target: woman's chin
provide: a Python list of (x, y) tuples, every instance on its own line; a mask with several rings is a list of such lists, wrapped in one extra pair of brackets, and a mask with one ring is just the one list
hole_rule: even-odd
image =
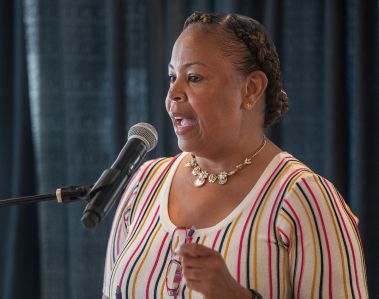
[(187, 144), (189, 143), (180, 139), (182, 138), (178, 137), (178, 146), (181, 151), (186, 152), (191, 152), (191, 148), (190, 144)]
[(198, 140), (194, 139), (181, 138), (181, 136), (178, 136), (178, 146), (182, 152), (196, 152), (200, 145), (199, 144)]
[(187, 152), (191, 152), (195, 149), (198, 148), (200, 144), (200, 140), (197, 128), (199, 127), (197, 126), (191, 126), (187, 127), (181, 127), (183, 128), (174, 127), (177, 138), (178, 143), (178, 147), (183, 151)]

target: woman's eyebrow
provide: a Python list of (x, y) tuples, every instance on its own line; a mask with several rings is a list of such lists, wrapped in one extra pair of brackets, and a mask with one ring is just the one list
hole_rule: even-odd
[[(200, 65), (205, 66), (207, 65), (201, 62), (192, 62), (190, 63), (184, 64), (183, 67), (186, 68), (187, 68), (194, 65)], [(173, 65), (170, 62), (168, 65), (169, 68), (174, 69)]]

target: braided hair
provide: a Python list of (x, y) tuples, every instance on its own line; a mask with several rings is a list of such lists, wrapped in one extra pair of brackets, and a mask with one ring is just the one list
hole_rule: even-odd
[(263, 26), (254, 19), (244, 16), (236, 14), (214, 14), (199, 12), (195, 12), (188, 17), (184, 24), (183, 32), (193, 24), (205, 25), (204, 30), (221, 29), (225, 34), (220, 35), (222, 44), (222, 48), (225, 56), (230, 57), (237, 70), (241, 71), (245, 76), (258, 69), (264, 72), (268, 80), (268, 84), (266, 90), (266, 100), (264, 126), (270, 126), (278, 122), (288, 110), (288, 97), (282, 86), (282, 78), (279, 59), (273, 42)]

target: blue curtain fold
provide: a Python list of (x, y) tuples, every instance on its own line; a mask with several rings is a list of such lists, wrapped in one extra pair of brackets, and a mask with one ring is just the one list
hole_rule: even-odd
[[(37, 182), (35, 167), (33, 144), (31, 136), (31, 123), (29, 111), (28, 85), (26, 67), (26, 55), (24, 41), (25, 32), (23, 24), (23, 15), (21, 1), (0, 1), (0, 8), (0, 199), (35, 194)], [(38, 208), (33, 204), (28, 206), (0, 207), (0, 237), (1, 241), (0, 248), (0, 298), (39, 298), (40, 290), (40, 260), (38, 226)]]
[[(379, 179), (379, 161), (376, 157), (379, 147), (379, 70), (379, 17), (377, 0), (322, 1), (236, 0), (214, 1), (63, 0), (3, 0), (0, 6), (0, 199), (39, 193), (53, 193), (57, 187), (92, 183), (112, 163), (124, 143), (130, 126), (141, 121), (151, 122), (158, 130), (159, 142), (156, 150), (148, 157), (173, 155), (178, 152), (175, 136), (165, 110), (164, 101), (168, 85), (167, 69), (172, 47), (186, 17), (195, 10), (216, 11), (232, 11), (253, 17), (265, 24), (277, 46), (282, 65), (285, 88), (290, 98), (290, 111), (283, 121), (266, 132), (284, 150), (293, 154), (313, 169), (333, 182), (360, 219), (360, 230), (365, 252), (370, 295), (373, 299), (379, 296), (378, 265), (379, 236), (376, 232), (379, 222), (375, 213), (379, 207), (374, 186)], [(20, 207), (0, 208), (0, 256), (4, 257), (0, 264), (0, 298), (101, 298), (102, 275), (108, 234), (113, 213), (94, 231), (86, 231), (80, 223), (84, 202), (65, 205), (49, 202)]]

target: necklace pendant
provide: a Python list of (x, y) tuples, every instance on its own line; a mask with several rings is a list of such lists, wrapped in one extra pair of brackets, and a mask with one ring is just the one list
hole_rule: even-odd
[(199, 176), (195, 179), (194, 184), (197, 187), (202, 187), (205, 183), (206, 179), (202, 176)]
[(205, 184), (206, 180), (208, 177), (208, 172), (204, 171), (202, 171), (199, 167), (198, 174), (194, 175), (196, 176), (195, 182), (194, 180), (194, 185), (197, 187), (201, 187)]
[(227, 183), (228, 178), (228, 174), (224, 171), (223, 171), (219, 173), (217, 177), (218, 177), (218, 183), (221, 185), (223, 185)]
[(213, 183), (217, 180), (217, 176), (214, 174), (210, 174), (208, 177), (208, 182)]
[(194, 156), (192, 156), (190, 160), (191, 161), (189, 161), (186, 163), (185, 164), (186, 167), (189, 167), (194, 168), (198, 166), (196, 160)]
[(196, 166), (198, 167), (196, 167), (192, 170), (192, 174), (195, 176), (199, 176), (201, 174), (202, 170), (201, 171), (200, 167)]

